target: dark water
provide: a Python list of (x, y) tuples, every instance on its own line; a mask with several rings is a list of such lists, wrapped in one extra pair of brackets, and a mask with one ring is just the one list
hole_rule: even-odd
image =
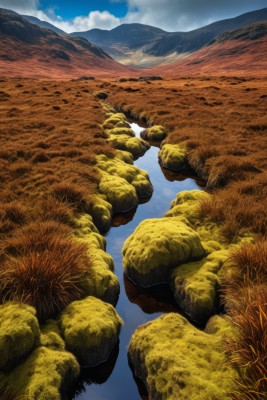
[[(107, 233), (107, 252), (111, 254), (115, 263), (115, 272), (119, 279), (121, 287), (120, 297), (116, 309), (125, 322), (121, 332), (119, 345), (113, 352), (108, 363), (100, 367), (83, 371), (84, 391), (74, 399), (79, 400), (137, 400), (146, 397), (140, 394), (127, 360), (127, 349), (131, 336), (138, 326), (158, 317), (163, 313), (177, 310), (170, 291), (164, 285), (150, 290), (138, 289), (124, 276), (123, 272), (121, 251), (125, 241), (133, 232), (140, 222), (145, 219), (162, 217), (169, 209), (171, 201), (175, 198), (177, 193), (186, 190), (200, 189), (198, 183), (193, 179), (161, 169), (158, 163), (158, 147), (155, 145), (150, 148), (145, 155), (136, 161), (135, 165), (148, 172), (154, 188), (153, 196), (143, 204), (139, 205), (136, 211), (121, 215), (115, 216), (113, 223), (114, 227)], [(143, 128), (132, 122), (131, 126), (138, 137)]]

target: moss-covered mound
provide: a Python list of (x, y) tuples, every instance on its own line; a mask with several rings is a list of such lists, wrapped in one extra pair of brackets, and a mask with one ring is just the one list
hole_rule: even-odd
[[(123, 157), (125, 158), (125, 152), (117, 152), (120, 153), (124, 153), (112, 159), (109, 158), (104, 155), (97, 156), (97, 165), (98, 169), (107, 173), (115, 177), (119, 177), (124, 179), (135, 188), (137, 194), (139, 198), (144, 197), (149, 197), (152, 195), (153, 189), (152, 185), (150, 181), (149, 176), (146, 171), (144, 171), (135, 166), (125, 162), (125, 160), (121, 158)], [(131, 161), (128, 158), (127, 161)]]
[(114, 135), (126, 135), (130, 137), (134, 137), (135, 135), (134, 131), (131, 128), (125, 127), (116, 126), (115, 128), (107, 130), (106, 133), (109, 135), (107, 136)]
[(167, 133), (164, 127), (160, 125), (155, 125), (142, 131), (140, 135), (142, 139), (150, 141), (159, 141), (164, 139), (167, 135)]
[(209, 399), (224, 400), (230, 400), (232, 379), (237, 377), (237, 373), (226, 360), (224, 351), (223, 342), (223, 337), (233, 335), (233, 329), (227, 320), (221, 317), (217, 317), (209, 323), (207, 332), (200, 331), (193, 326), (184, 318), (177, 314), (170, 313), (144, 325), (138, 328), (132, 337), (128, 352), (129, 359), (134, 368), (135, 375), (145, 382), (151, 399), (186, 399), (205, 400)]
[(128, 135), (124, 134), (114, 135), (116, 134), (111, 134), (108, 138), (108, 142), (109, 142), (117, 149), (127, 151), (131, 153), (134, 157), (139, 157), (145, 154), (145, 153), (150, 147), (150, 145), (145, 141), (141, 139), (134, 137), (129, 137)]
[(171, 269), (186, 262), (202, 258), (205, 254), (198, 235), (194, 230), (187, 225), (179, 218), (172, 218), (152, 219), (143, 221), (134, 232), (126, 241), (122, 250), (124, 257), (123, 261), (126, 275), (135, 283), (140, 286), (145, 287), (169, 281)]
[(124, 179), (118, 176), (111, 175), (105, 172), (101, 172), (101, 179), (99, 185), (99, 191), (106, 196), (108, 202), (112, 204), (113, 210), (115, 212), (125, 212), (137, 207), (138, 203), (138, 197), (135, 188)]
[(120, 288), (117, 276), (113, 273), (114, 267), (113, 259), (109, 254), (105, 252), (106, 245), (106, 241), (104, 237), (100, 235), (92, 221), (92, 217), (89, 215), (82, 215), (81, 217), (75, 220), (76, 231), (76, 235), (79, 240), (84, 241), (89, 245), (89, 255), (91, 262), (91, 266), (81, 285), (88, 296), (94, 296), (102, 300), (115, 305), (118, 299)]
[(0, 306), (0, 370), (4, 370), (9, 369), (19, 362), (20, 359), (28, 354), (39, 343), (40, 335), (39, 327), (34, 308), (27, 305), (10, 302)]
[(41, 346), (43, 346), (53, 350), (64, 351), (65, 349), (65, 343), (63, 339), (60, 334), (60, 330), (57, 321), (53, 320), (47, 320), (46, 323), (41, 326), (41, 335), (40, 340)]
[(187, 167), (187, 155), (186, 148), (180, 145), (164, 144), (161, 148), (158, 155), (160, 164), (165, 168), (172, 170), (178, 170), (183, 169)]
[(206, 322), (211, 316), (217, 312), (219, 301), (218, 290), (220, 282), (218, 274), (229, 255), (228, 250), (222, 250), (218, 251), (215, 251), (205, 258), (199, 261), (184, 264), (174, 269), (171, 278), (171, 284), (176, 300), (179, 305), (190, 317), (190, 319), (200, 323)]
[(117, 127), (121, 127), (130, 128), (130, 126), (127, 121), (126, 116), (122, 113), (116, 113), (116, 111), (112, 108), (110, 108), (108, 114), (106, 115), (107, 117), (102, 126), (105, 130), (112, 129)]
[(96, 365), (103, 362), (107, 359), (118, 339), (122, 321), (114, 308), (109, 304), (103, 302), (93, 297), (89, 297), (83, 300), (71, 303), (61, 314), (59, 321), (60, 326), (66, 345), (67, 349), (76, 355), (81, 364), (88, 366)]
[(60, 400), (66, 396), (73, 385), (79, 374), (80, 370), (78, 362), (71, 353), (64, 351), (57, 351), (41, 346), (36, 349), (20, 364), (9, 373), (0, 377), (1, 385), (6, 385), (11, 388), (13, 393), (19, 398), (27, 400)]

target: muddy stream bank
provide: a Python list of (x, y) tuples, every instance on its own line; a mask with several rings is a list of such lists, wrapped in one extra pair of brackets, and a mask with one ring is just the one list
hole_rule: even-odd
[[(131, 336), (138, 326), (156, 318), (165, 312), (178, 311), (169, 289), (164, 286), (146, 290), (135, 287), (123, 274), (122, 259), (122, 248), (125, 241), (133, 232), (140, 222), (146, 219), (162, 217), (168, 211), (171, 201), (175, 198), (177, 193), (186, 190), (200, 189), (201, 182), (180, 174), (161, 169), (158, 160), (158, 153), (159, 149), (156, 144), (152, 144), (150, 149), (141, 157), (134, 162), (136, 166), (148, 172), (154, 191), (152, 197), (144, 200), (143, 204), (139, 204), (137, 209), (128, 213), (114, 216), (112, 229), (106, 234), (107, 244), (107, 252), (113, 257), (115, 265), (115, 272), (119, 279), (121, 289), (118, 303), (116, 309), (124, 321), (120, 336), (120, 341), (118, 345), (113, 351), (107, 363), (95, 368), (86, 369), (82, 370), (82, 384), (81, 393), (76, 395), (75, 400), (136, 400), (140, 398), (147, 398), (141, 384), (137, 386), (127, 360), (127, 349)], [(131, 126), (138, 138), (140, 133), (144, 128), (132, 121)]]

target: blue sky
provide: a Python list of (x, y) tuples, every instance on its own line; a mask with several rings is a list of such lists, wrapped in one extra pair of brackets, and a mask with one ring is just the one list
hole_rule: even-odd
[(40, 9), (55, 9), (56, 14), (60, 15), (63, 19), (72, 19), (78, 16), (86, 16), (89, 12), (94, 11), (98, 11), (102, 12), (107, 10), (112, 14), (119, 18), (123, 18), (127, 13), (128, 8), (127, 6), (127, 2), (122, 1), (120, 2), (113, 2), (106, 0), (68, 0), (40, 0), (39, 5)]
[(267, 0), (0, 0), (0, 7), (10, 9), (20, 13), (35, 16), (42, 20), (49, 22), (53, 24), (67, 32), (71, 32), (86, 31), (94, 28), (107, 29), (111, 29), (123, 23), (132, 23), (136, 22), (154, 26), (161, 28), (167, 31), (188, 31), (208, 24), (223, 19), (235, 17), (246, 12), (267, 7)]

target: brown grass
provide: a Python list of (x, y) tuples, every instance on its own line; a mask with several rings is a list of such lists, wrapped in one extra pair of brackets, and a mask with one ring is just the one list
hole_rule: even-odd
[(236, 382), (236, 389), (232, 397), (237, 400), (263, 400), (267, 395), (267, 293), (266, 287), (267, 271), (267, 240), (252, 244), (246, 245), (233, 252), (231, 259), (231, 275), (225, 283), (225, 299), (227, 309), (239, 331), (240, 334), (238, 338), (234, 338), (228, 342), (228, 349), (233, 362), (237, 364), (243, 371), (243, 375), (241, 379)]
[(53, 317), (71, 302), (80, 299), (85, 296), (82, 286), (82, 282), (85, 276), (90, 270), (90, 260), (88, 254), (88, 249), (86, 245), (76, 241), (70, 237), (70, 231), (66, 226), (57, 224), (53, 222), (47, 222), (45, 223), (35, 223), (27, 226), (17, 231), (17, 235), (7, 240), (4, 244), (3, 252), (5, 257), (4, 261), (0, 270), (0, 292), (2, 301), (11, 300), (24, 302), (33, 306), (36, 308), (38, 317), (43, 320)]
[(90, 248), (74, 239), (75, 218), (88, 210), (91, 195), (96, 192), (99, 178), (95, 165), (97, 154), (103, 153), (114, 157), (114, 150), (105, 140), (100, 125), (103, 121), (104, 114), (98, 100), (94, 98), (92, 85), (96, 86), (94, 82), (71, 82), (61, 83), (20, 80), (13, 80), (0, 83), (5, 87), (5, 103), (0, 111), (1, 124), (0, 133), (0, 186), (1, 190), (0, 209), (0, 302), (11, 299), (26, 302), (36, 307), (38, 316), (41, 320), (53, 317), (71, 301), (82, 298), (85, 294), (81, 284), (86, 274), (90, 273)]

